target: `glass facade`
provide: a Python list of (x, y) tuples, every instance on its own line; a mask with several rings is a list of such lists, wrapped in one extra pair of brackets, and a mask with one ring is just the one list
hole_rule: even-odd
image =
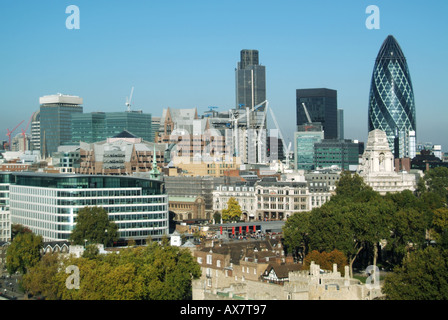
[[(386, 38), (381, 47), (375, 62), (371, 83), (368, 116), (368, 128), (369, 132), (376, 129), (380, 129), (386, 133), (390, 148), (396, 157), (406, 157), (416, 152), (408, 149), (410, 148), (399, 145), (405, 143), (403, 139), (409, 140), (409, 134), (411, 131), (416, 133), (416, 120), (414, 94), (410, 75), (406, 59), (398, 43), (394, 37), (390, 35)], [(398, 154), (398, 149), (406, 150), (405, 154)]]
[[(241, 50), (240, 55), (241, 61), (239, 62), (235, 72), (236, 72), (236, 105), (237, 109), (241, 104), (245, 107), (250, 107), (258, 105), (266, 100), (266, 85), (265, 66), (259, 65), (258, 50)], [(264, 105), (259, 110), (264, 110)]]
[(132, 111), (130, 112), (116, 112), (80, 114), (73, 115), (71, 120), (72, 142), (77, 143), (81, 141), (88, 143), (93, 143), (105, 140), (115, 136), (126, 130), (146, 141), (154, 141), (154, 134), (152, 128), (152, 119), (151, 114), (145, 114), (141, 112)]
[(71, 121), (71, 115), (75, 113), (83, 113), (83, 106), (60, 103), (55, 103), (53, 104), (42, 104), (40, 107), (40, 129), (41, 151), (42, 155), (50, 155), (58, 150), (58, 146), (72, 142)]
[(314, 144), (321, 141), (324, 137), (324, 133), (321, 131), (305, 131), (301, 132), (295, 132), (295, 168), (298, 170), (311, 170), (315, 169), (314, 158)]
[(296, 89), (296, 118), (297, 126), (305, 125), (309, 122), (302, 104), (303, 102), (306, 106), (312, 122), (318, 122), (322, 124), (324, 131), (324, 139), (338, 139), (338, 125), (337, 102), (337, 91), (335, 90), (323, 88), (319, 88), (315, 89)]
[(351, 165), (358, 166), (359, 150), (359, 145), (349, 140), (321, 140), (323, 141), (314, 144), (314, 163), (316, 168), (327, 168), (336, 165), (341, 169), (348, 170)]
[(57, 174), (15, 173), (15, 183), (10, 186), (11, 221), (28, 227), (34, 232), (43, 236), (45, 241), (68, 240), (76, 222), (77, 211), (87, 206), (96, 206), (104, 208), (109, 213), (109, 219), (117, 224), (120, 238), (125, 239), (146, 240), (149, 236), (159, 239), (168, 233), (168, 198), (165, 191), (163, 182), (154, 180), (121, 176), (87, 176), (79, 175)]

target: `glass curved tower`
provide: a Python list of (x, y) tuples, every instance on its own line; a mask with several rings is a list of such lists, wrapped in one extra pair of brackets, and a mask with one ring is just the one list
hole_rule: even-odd
[(416, 121), (415, 106), (413, 89), (410, 75), (405, 56), (395, 38), (390, 34), (382, 44), (375, 62), (372, 78), (370, 92), (368, 116), (368, 131), (379, 129), (386, 132), (390, 148), (396, 158), (408, 157), (413, 158), (415, 155)]

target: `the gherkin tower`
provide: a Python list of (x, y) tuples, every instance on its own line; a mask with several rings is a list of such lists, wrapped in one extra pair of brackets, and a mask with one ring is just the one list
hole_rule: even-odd
[(396, 39), (390, 34), (383, 43), (376, 59), (373, 72), (370, 92), (368, 118), (368, 126), (369, 132), (373, 130), (378, 129), (385, 131), (388, 139), (389, 145), (395, 157), (413, 157), (415, 153), (416, 125), (416, 118), (414, 96), (411, 79), (406, 59)]

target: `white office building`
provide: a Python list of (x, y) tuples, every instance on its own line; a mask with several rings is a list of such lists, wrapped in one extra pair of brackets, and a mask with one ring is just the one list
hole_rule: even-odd
[(165, 191), (163, 182), (157, 180), (124, 176), (77, 175), (67, 174), (53, 174), (22, 172), (20, 173), (12, 173), (14, 182), (9, 185), (9, 194), (11, 222), (15, 224), (20, 224), (30, 229), (35, 233), (43, 236), (44, 241), (54, 241), (67, 240), (76, 224), (77, 211), (87, 206), (92, 207), (96, 206), (104, 208), (109, 213), (109, 219), (117, 224), (120, 239), (125, 240), (134, 239), (137, 243), (145, 241), (149, 237), (156, 239), (168, 234), (168, 198)]

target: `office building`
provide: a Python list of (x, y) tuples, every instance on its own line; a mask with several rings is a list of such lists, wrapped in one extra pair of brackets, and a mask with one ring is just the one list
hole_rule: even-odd
[(32, 151), (36, 150), (40, 151), (41, 150), (41, 146), (40, 125), (40, 110), (38, 110), (38, 111), (34, 113), (31, 122), (31, 146), (30, 146)]
[(238, 136), (234, 136), (234, 148), (237, 149), (236, 156), (240, 156), (244, 163), (266, 163), (267, 147), (267, 124), (265, 111), (267, 111), (266, 88), (266, 75), (265, 66), (259, 64), (259, 52), (256, 50), (249, 50), (245, 49), (240, 52), (240, 62), (237, 63), (236, 74), (236, 109), (232, 110), (232, 116), (237, 122), (236, 128)]
[(15, 181), (9, 185), (9, 196), (11, 223), (20, 224), (30, 229), (34, 233), (42, 236), (45, 241), (54, 241), (67, 240), (76, 224), (76, 217), (79, 210), (87, 206), (96, 206), (104, 208), (108, 213), (109, 219), (117, 224), (120, 239), (127, 240), (133, 239), (138, 243), (144, 243), (148, 236), (158, 240), (168, 233), (168, 198), (165, 191), (163, 182), (159, 180), (122, 176), (83, 175), (63, 174), (52, 174), (24, 172), (20, 173), (13, 173)]
[[(323, 128), (325, 139), (338, 139), (338, 126), (337, 91), (335, 90), (323, 88), (313, 88), (311, 89), (296, 89), (296, 122), (297, 126), (301, 125), (305, 125), (311, 122), (320, 122)], [(303, 103), (306, 107), (306, 111), (303, 105)]]
[(260, 104), (266, 100), (266, 77), (265, 66), (259, 64), (259, 54), (258, 50), (249, 50), (245, 49), (240, 51), (240, 60), (237, 64), (237, 67), (235, 71), (236, 75), (236, 107), (244, 106), (245, 107), (252, 108)]
[(325, 139), (314, 144), (314, 162), (315, 168), (328, 168), (334, 166), (341, 168), (339, 169), (349, 170), (352, 168), (356, 168), (359, 162), (359, 153), (358, 155), (359, 147), (358, 143), (349, 140)]
[(390, 34), (383, 43), (377, 56), (374, 67), (371, 83), (368, 113), (368, 132), (378, 129), (386, 133), (390, 149), (396, 158), (403, 158), (415, 156), (416, 122), (416, 116), (414, 94), (409, 70), (406, 59), (396, 39)]
[(338, 109), (337, 112), (337, 139), (341, 140), (344, 139), (344, 114), (343, 109)]
[(314, 154), (314, 147), (315, 143), (321, 142), (324, 138), (324, 133), (321, 126), (313, 125), (315, 126), (309, 126), (308, 131), (301, 131), (295, 132), (294, 137), (294, 166), (296, 170), (311, 170), (315, 169)]
[(143, 139), (144, 140), (152, 142), (154, 141), (154, 134), (152, 128), (151, 114), (146, 114), (140, 111), (130, 111), (128, 112), (96, 112), (85, 114), (73, 114), (71, 120), (72, 142), (79, 143), (80, 141), (88, 143), (95, 143), (117, 135), (126, 130), (130, 132), (134, 135)]
[(11, 220), (10, 215), (9, 194), (9, 189), (10, 185), (14, 182), (14, 177), (12, 174), (4, 172), (0, 172), (0, 242), (6, 242), (11, 241)]
[(52, 153), (57, 151), (58, 146), (71, 142), (72, 138), (71, 125), (71, 115), (84, 112), (82, 107), (83, 99), (79, 97), (59, 94), (55, 95), (45, 96), (40, 98), (40, 131), (41, 153), (44, 157), (51, 156)]

